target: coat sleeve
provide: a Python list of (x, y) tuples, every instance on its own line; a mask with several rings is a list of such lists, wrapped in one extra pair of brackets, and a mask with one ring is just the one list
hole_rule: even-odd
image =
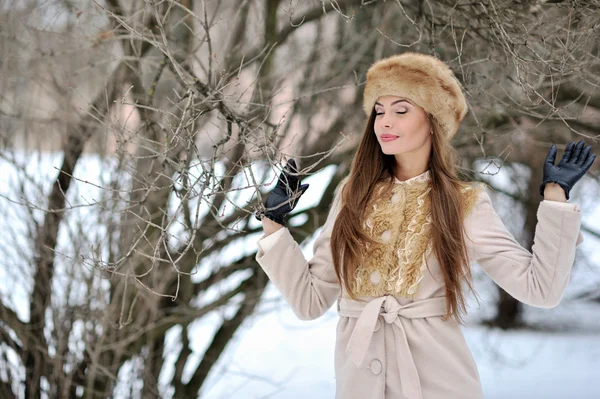
[(257, 243), (258, 249), (255, 259), (265, 272), (270, 280), (281, 293), (297, 317), (302, 320), (313, 320), (323, 315), (333, 304), (341, 291), (340, 284), (334, 269), (330, 244), (331, 235), (334, 222), (341, 208), (341, 188), (346, 180), (345, 178), (337, 188), (325, 223), (313, 244), (313, 257), (307, 261), (301, 249), (286, 226), (268, 236), (263, 235)]
[(582, 216), (576, 204), (544, 200), (540, 202), (537, 212), (537, 223), (531, 252), (521, 246), (507, 229), (494, 209), (489, 195), (483, 187), (480, 192), (476, 205), (465, 221), (465, 232), (467, 236), (467, 245), (470, 261), (476, 261), (488, 276), (514, 298), (528, 305), (544, 308), (554, 307), (559, 304), (569, 281), (577, 247), (583, 240), (580, 230)]

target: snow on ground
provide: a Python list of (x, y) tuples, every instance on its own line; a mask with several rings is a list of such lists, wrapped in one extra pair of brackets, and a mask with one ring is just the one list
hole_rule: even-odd
[[(556, 321), (569, 317), (589, 320), (589, 326), (576, 331), (549, 333), (526, 331), (505, 332), (472, 325), (462, 328), (477, 363), (486, 399), (529, 399), (600, 398), (600, 323), (598, 317), (600, 305), (565, 303), (553, 309), (535, 309)], [(335, 394), (333, 351), (335, 343), (335, 329), (338, 318), (335, 305), (321, 318), (313, 321), (299, 321), (281, 299), (279, 309), (268, 306), (272, 311), (253, 318), (237, 335), (240, 339), (229, 349), (227, 355), (219, 361), (219, 370), (211, 376), (201, 397), (207, 399), (235, 398), (244, 399), (256, 398), (303, 399), (333, 398)], [(277, 296), (275, 289), (270, 286), (269, 296)], [(221, 370), (226, 365), (228, 371)]]
[[(584, 232), (585, 240), (578, 250), (578, 260), (562, 303), (555, 309), (524, 308), (526, 320), (555, 328), (555, 332), (511, 331), (490, 330), (477, 325), (477, 320), (494, 315), (493, 303), (497, 290), (493, 283), (475, 267), (475, 286), (482, 300), (480, 309), (470, 300), (469, 325), (463, 329), (478, 366), (486, 399), (551, 398), (600, 398), (600, 305), (568, 300), (573, 296), (598, 284), (600, 271), (600, 241)], [(201, 394), (201, 398), (282, 398), (333, 398), (335, 393), (333, 355), (337, 317), (335, 304), (323, 317), (313, 321), (298, 320), (273, 286), (269, 283), (257, 314), (245, 323), (211, 373)], [(26, 228), (20, 222), (23, 210), (3, 198), (0, 224), (9, 224), (16, 233), (8, 241), (5, 234), (1, 243), (4, 259), (0, 264), (0, 294), (25, 322), (29, 318), (26, 300), (30, 287), (30, 278), (19, 277), (26, 254), (14, 252), (15, 248), (22, 247), (27, 251)], [(198, 363), (221, 318), (231, 316), (233, 308), (229, 307), (192, 323), (190, 336), (193, 353), (185, 367), (188, 375)], [(586, 181), (581, 181), (573, 190), (570, 202), (577, 203), (583, 212), (583, 224), (600, 231), (600, 208), (595, 200), (597, 195), (583, 196)], [(49, 183), (60, 165), (61, 156), (50, 155), (39, 158), (33, 163), (24, 160), (25, 168), (35, 181), (43, 181), (43, 191), (47, 193), (50, 187)], [(316, 204), (333, 172), (333, 168), (326, 168), (318, 174), (302, 181), (311, 184), (307, 195), (301, 197), (296, 210), (308, 208)], [(180, 341), (181, 328), (175, 327), (167, 333), (166, 363), (159, 381), (166, 384), (173, 372), (173, 362), (181, 346)], [(15, 201), (19, 198), (9, 194), (9, 187), (15, 187), (15, 171), (1, 161), (0, 192)], [(510, 217), (511, 206), (504, 197), (493, 198), (495, 206), (509, 229), (518, 229), (521, 221)], [(503, 170), (487, 180), (510, 191), (508, 171)], [(119, 374), (121, 381), (118, 392), (126, 392), (131, 384), (127, 365)], [(94, 157), (87, 157), (79, 170), (88, 169), (97, 175), (100, 169)], [(92, 186), (77, 182), (78, 196), (85, 204)], [(251, 253), (256, 250), (256, 242), (262, 233), (249, 238), (241, 252)], [(207, 273), (207, 267), (219, 260), (212, 259), (202, 263), (193, 277), (194, 281)], [(309, 260), (312, 252), (312, 240), (302, 244), (305, 255)], [(35, 193), (36, 202), (43, 206), (44, 193)], [(78, 177), (90, 181), (98, 181), (82, 172)], [(163, 395), (166, 399), (172, 397), (172, 390), (165, 388)], [(210, 299), (214, 292), (198, 299), (199, 304)], [(247, 200), (241, 196), (235, 202)]]
[[(478, 366), (485, 399), (529, 399), (600, 398), (600, 304), (577, 301), (569, 301), (569, 297), (599, 284), (600, 240), (584, 232), (584, 241), (578, 249), (578, 259), (586, 257), (590, 265), (576, 263), (569, 286), (560, 305), (552, 309), (542, 309), (524, 306), (524, 319), (541, 327), (551, 327), (553, 332), (523, 331), (505, 331), (478, 326), (477, 321), (493, 316), (495, 311), (493, 305), (497, 291), (494, 283), (474, 264), (475, 288), (480, 298), (480, 309), (470, 295), (469, 300), (469, 324), (462, 329)], [(274, 287), (269, 285), (266, 295), (270, 304), (266, 313), (255, 317), (237, 335), (238, 339), (219, 363), (219, 370), (211, 375), (201, 397), (208, 399), (234, 398), (238, 399), (263, 398), (291, 399), (308, 397), (314, 399), (335, 397), (334, 352), (336, 323), (338, 318), (335, 304), (322, 318), (312, 321), (299, 321)], [(583, 213), (583, 224), (600, 232), (600, 206), (580, 194), (586, 192), (584, 179), (572, 190), (570, 202), (577, 203)], [(521, 170), (513, 182), (508, 173), (503, 170), (485, 180), (511, 193), (511, 184), (521, 184), (527, 173)], [(510, 231), (518, 231), (520, 220), (510, 219), (511, 205), (506, 198), (494, 197), (495, 206)], [(312, 254), (312, 240), (302, 245), (308, 260)]]

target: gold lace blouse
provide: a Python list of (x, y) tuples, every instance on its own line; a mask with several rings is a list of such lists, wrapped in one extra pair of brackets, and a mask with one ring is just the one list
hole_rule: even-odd
[[(352, 284), (353, 292), (359, 296), (381, 296), (385, 295), (410, 296), (416, 293), (426, 267), (426, 260), (432, 251), (431, 228), (431, 206), (429, 193), (431, 189), (430, 169), (422, 174), (402, 182), (394, 177), (395, 185), (391, 191), (383, 194), (366, 213), (363, 229), (378, 244), (371, 246), (367, 245), (365, 256), (356, 271)], [(463, 189), (463, 198), (465, 209), (465, 216), (474, 204), (477, 190), (472, 186), (468, 186)], [(382, 187), (376, 189), (381, 191)]]

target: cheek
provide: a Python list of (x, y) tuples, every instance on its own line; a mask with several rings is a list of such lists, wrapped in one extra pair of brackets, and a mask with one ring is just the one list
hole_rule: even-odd
[(373, 125), (374, 129), (376, 132), (380, 129), (380, 125), (379, 118), (376, 118), (374, 121)]
[(425, 144), (428, 138), (428, 135), (424, 134), (414, 134), (416, 135), (411, 135), (410, 139), (412, 143), (414, 143), (417, 145), (421, 145)]

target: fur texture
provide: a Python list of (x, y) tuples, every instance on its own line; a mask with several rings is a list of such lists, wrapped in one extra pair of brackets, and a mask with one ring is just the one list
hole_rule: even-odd
[(467, 113), (467, 103), (460, 84), (449, 67), (442, 61), (432, 56), (413, 52), (407, 52), (382, 59), (374, 63), (368, 70), (366, 76), (367, 80), (363, 96), (363, 110), (369, 116), (378, 97), (386, 95), (394, 95), (406, 98), (418, 105), (434, 117), (449, 140), (455, 135), (461, 122)]

